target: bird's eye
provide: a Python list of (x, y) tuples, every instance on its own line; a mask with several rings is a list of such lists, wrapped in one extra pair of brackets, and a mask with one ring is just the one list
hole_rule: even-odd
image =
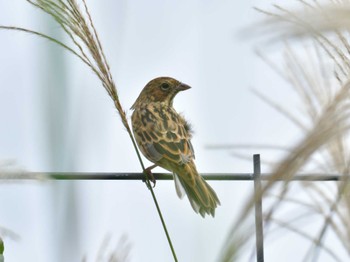
[(164, 91), (169, 89), (170, 85), (167, 83), (162, 83), (161, 85), (161, 89), (164, 90)]

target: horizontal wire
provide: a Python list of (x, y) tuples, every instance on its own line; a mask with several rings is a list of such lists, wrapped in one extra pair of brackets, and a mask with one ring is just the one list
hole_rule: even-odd
[[(142, 173), (137, 173), (129, 172), (131, 173), (98, 172), (0, 172), (0, 180), (144, 180), (146, 176)], [(269, 174), (261, 174), (261, 180), (266, 181), (274, 180), (279, 181), (340, 181), (349, 179), (347, 175), (331, 174), (299, 174), (291, 178), (284, 178), (282, 177), (276, 178)], [(254, 181), (254, 173), (202, 173), (201, 176), (206, 180), (229, 181)], [(173, 180), (173, 175), (169, 173), (168, 174), (162, 173), (153, 173), (154, 178), (157, 180)]]

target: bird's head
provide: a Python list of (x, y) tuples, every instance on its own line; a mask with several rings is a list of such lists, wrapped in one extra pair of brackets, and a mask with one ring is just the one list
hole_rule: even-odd
[(191, 87), (173, 78), (167, 77), (160, 77), (154, 79), (147, 83), (147, 84), (143, 89), (139, 96), (131, 108), (134, 109), (142, 105), (151, 103), (160, 102), (172, 107), (173, 100), (177, 93), (181, 91), (189, 89)]

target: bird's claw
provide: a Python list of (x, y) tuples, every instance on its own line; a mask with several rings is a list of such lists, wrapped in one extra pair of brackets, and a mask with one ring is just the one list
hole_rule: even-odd
[[(146, 183), (148, 187), (149, 186), (150, 186), (152, 181), (153, 185), (152, 187), (154, 188), (156, 184), (156, 180), (151, 170), (157, 165), (153, 165), (149, 167), (144, 170), (144, 172), (147, 176), (150, 182), (150, 184)], [(144, 179), (143, 182), (146, 182), (146, 179)]]

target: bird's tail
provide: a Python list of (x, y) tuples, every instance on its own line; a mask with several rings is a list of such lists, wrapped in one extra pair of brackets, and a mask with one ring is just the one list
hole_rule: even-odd
[(220, 205), (220, 202), (215, 192), (212, 188), (198, 173), (195, 167), (193, 162), (188, 167), (184, 169), (188, 172), (181, 172), (181, 174), (174, 174), (175, 185), (178, 196), (182, 198), (185, 192), (190, 202), (192, 207), (196, 213), (200, 213), (202, 217), (205, 217), (205, 214), (215, 216), (215, 210), (218, 205)]

